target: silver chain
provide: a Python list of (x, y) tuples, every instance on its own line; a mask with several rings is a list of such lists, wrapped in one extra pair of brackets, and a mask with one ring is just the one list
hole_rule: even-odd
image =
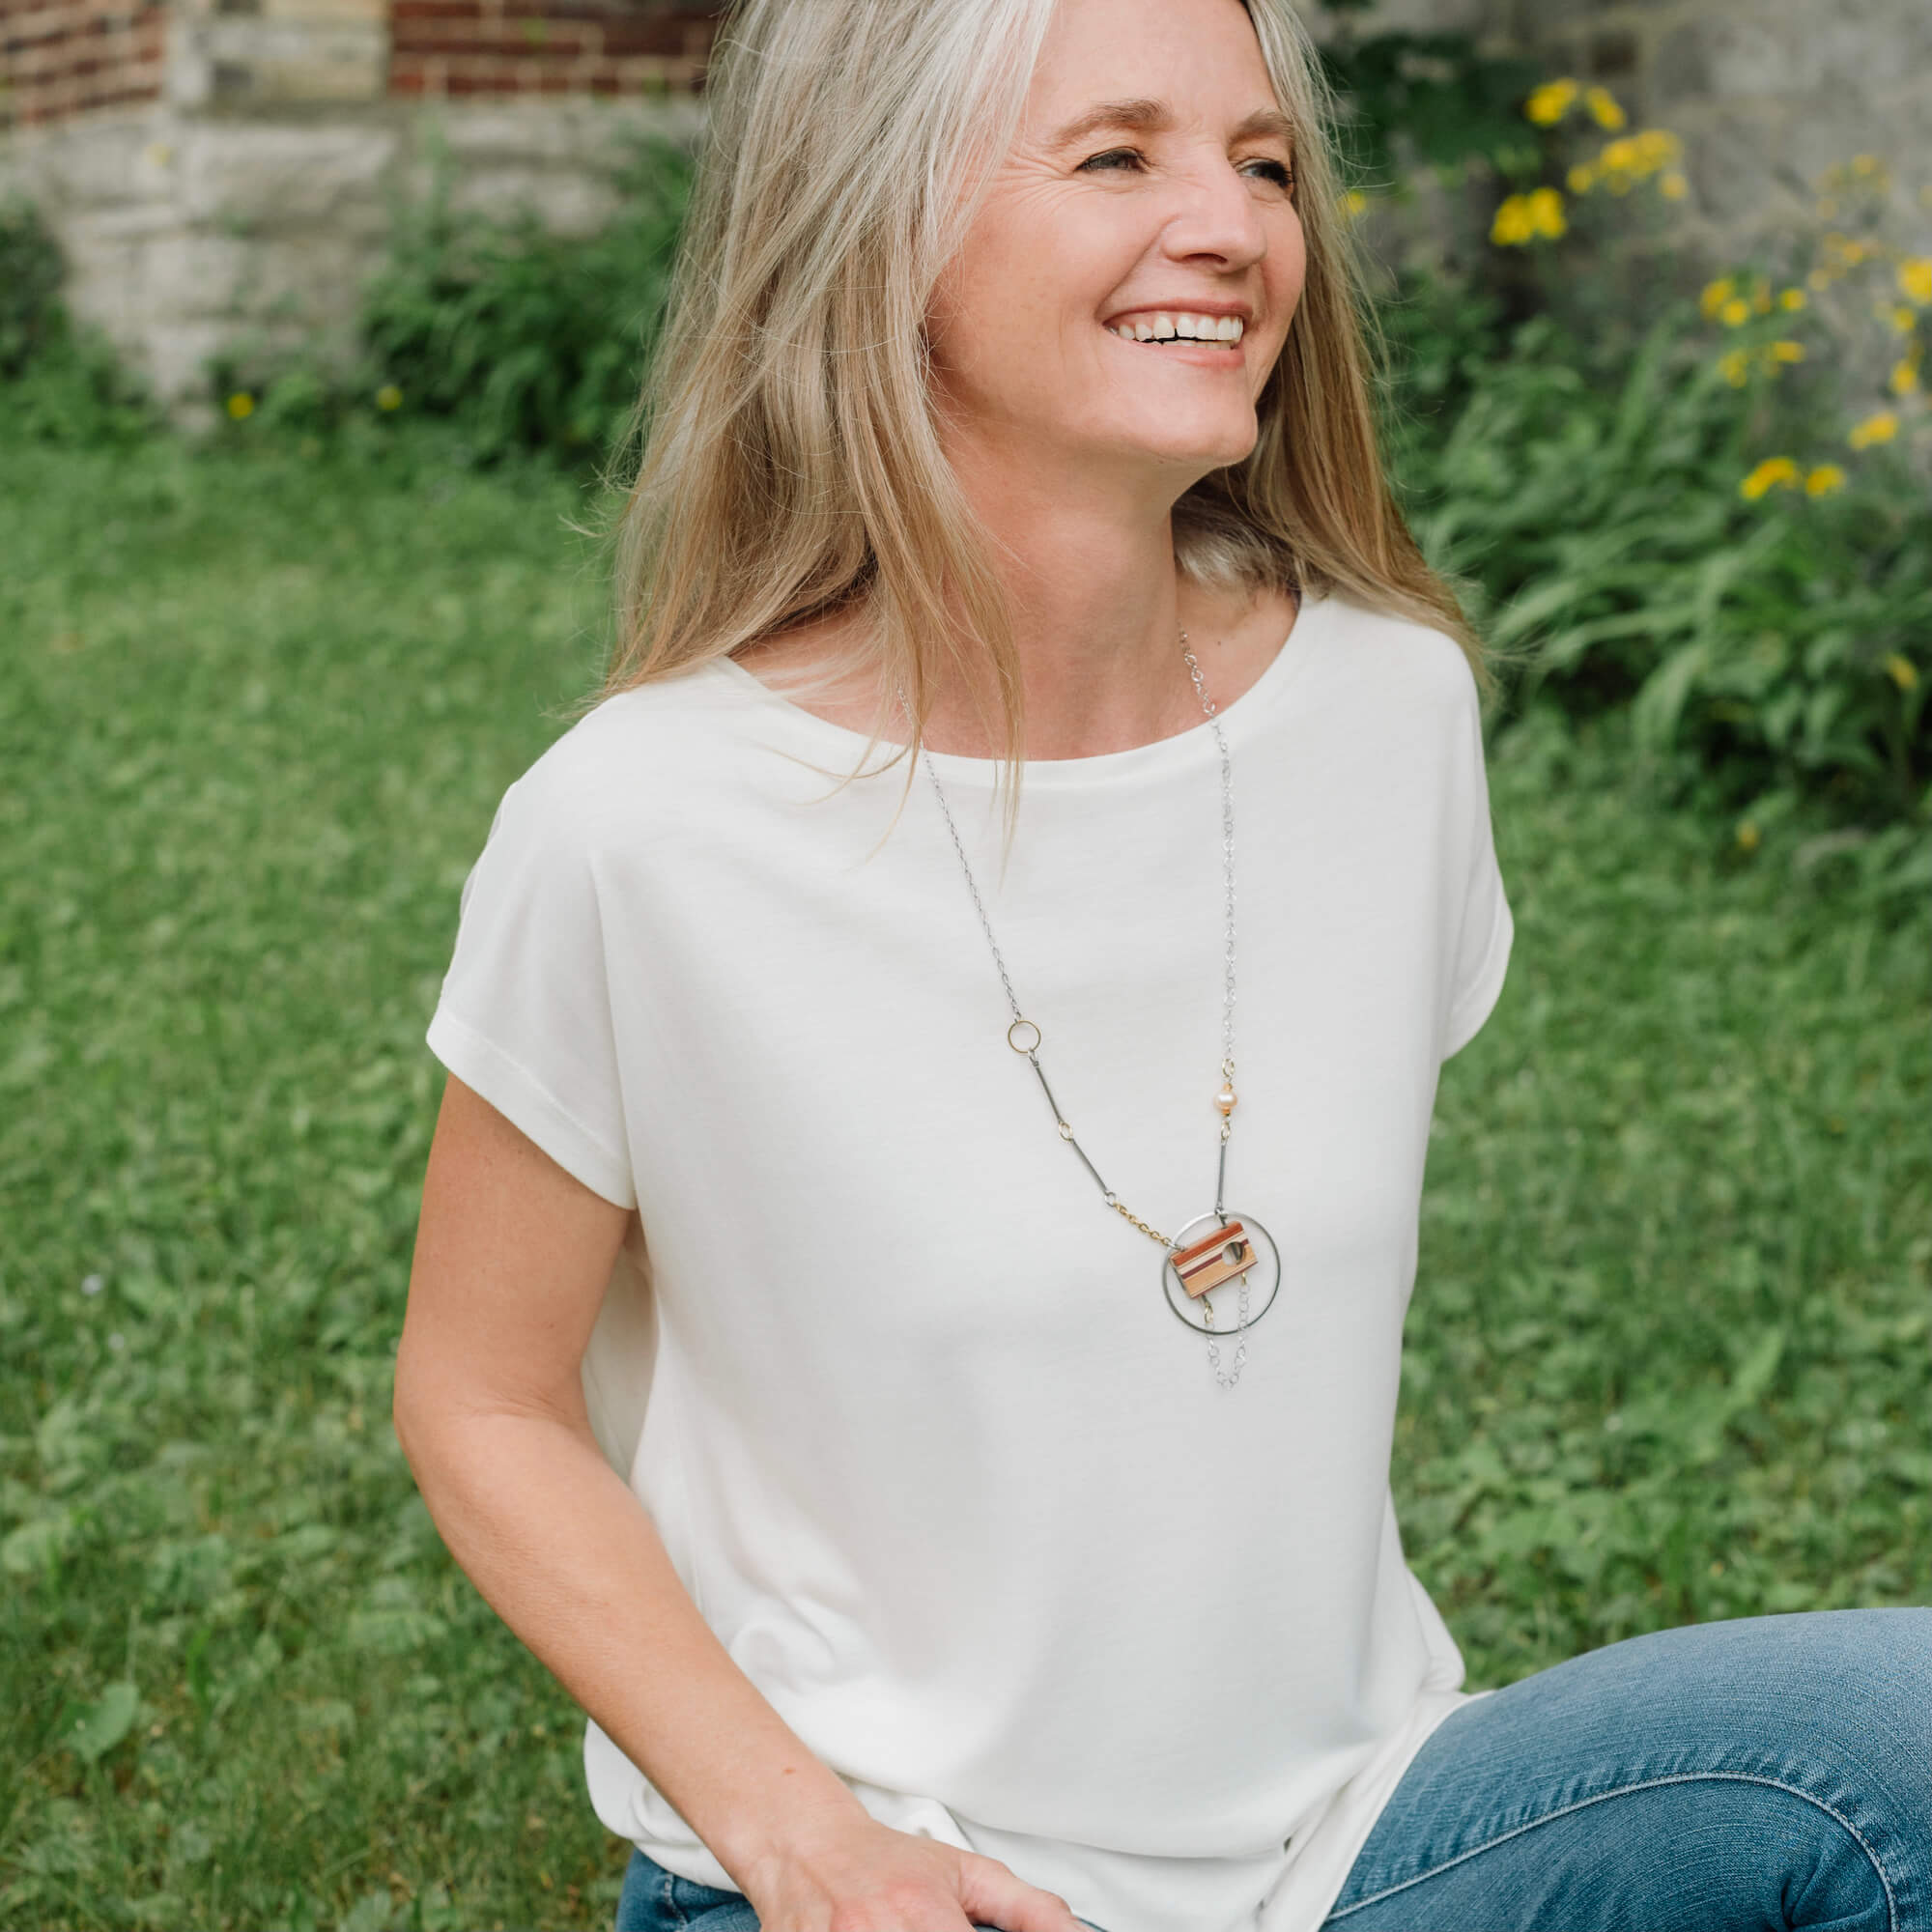
[[(1008, 1031), (1009, 1045), (1028, 1059), (1052, 1111), (1059, 1135), (1070, 1146), (1094, 1179), (1108, 1207), (1172, 1254), (1176, 1244), (1132, 1213), (1107, 1185), (1055, 1099), (1038, 1056), (1042, 1032), (1021, 1009), (930, 753), (922, 752), (923, 762), (1013, 1017)], [(1181, 655), (1217, 744), (1221, 772), (1225, 929), (1222, 1041), (1224, 1093), (1231, 1095), (1234, 1073), (1234, 1013), (1236, 995), (1236, 898), (1232, 760), (1222, 724), (1183, 629), (1179, 634)], [(1217, 1339), (1209, 1335), (1207, 1353), (1217, 1382), (1224, 1388), (1235, 1387), (1247, 1357), (1245, 1333), (1249, 1321), (1249, 1289), (1245, 1273), (1239, 1277), (1236, 1345), (1232, 1373), (1223, 1373)], [(1232, 1098), (1220, 1125), (1215, 1211), (1223, 1212), (1228, 1141), (1232, 1134)], [(1211, 1324), (1212, 1306), (1204, 1296), (1201, 1310)], [(898, 696), (910, 721), (913, 715), (901, 690)]]

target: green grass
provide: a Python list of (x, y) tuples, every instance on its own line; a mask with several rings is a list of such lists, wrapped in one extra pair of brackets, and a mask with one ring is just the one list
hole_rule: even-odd
[[(444, 1556), (390, 1435), (388, 1380), (440, 1072), (420, 1040), (453, 935), (457, 892), (503, 786), (534, 757), (593, 668), (602, 599), (594, 555), (559, 521), (586, 507), (566, 484), (535, 472), (481, 480), (442, 465), (188, 454), (163, 445), (0, 458), (0, 1927), (608, 1926), (626, 1852), (588, 1813), (575, 1710)], [(1828, 863), (1796, 873), (1783, 847), (1740, 854), (1723, 824), (1653, 810), (1613, 728), (1579, 744), (1546, 724), (1499, 742), (1492, 781), (1520, 936), (1509, 988), (1484, 1035), (1444, 1071), (1396, 1459), (1408, 1548), (1486, 1684), (1638, 1630), (1768, 1609), (1931, 1601), (1932, 917), (1875, 913)]]

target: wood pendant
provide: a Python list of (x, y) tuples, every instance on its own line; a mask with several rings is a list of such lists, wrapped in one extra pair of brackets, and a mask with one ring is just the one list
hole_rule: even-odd
[(1196, 1298), (1227, 1281), (1244, 1273), (1255, 1264), (1255, 1249), (1240, 1221), (1232, 1219), (1227, 1226), (1210, 1232), (1206, 1237), (1173, 1254), (1171, 1263), (1188, 1295)]
[(1249, 1313), (1245, 1326), (1250, 1329), (1270, 1310), (1279, 1293), (1282, 1273), (1279, 1253), (1269, 1233), (1252, 1216), (1220, 1211), (1200, 1216), (1183, 1227), (1162, 1263), (1163, 1291), (1173, 1313), (1186, 1326), (1203, 1335), (1226, 1339), (1240, 1331), (1205, 1297), (1215, 1288), (1231, 1282), (1243, 1284), (1249, 1296)]

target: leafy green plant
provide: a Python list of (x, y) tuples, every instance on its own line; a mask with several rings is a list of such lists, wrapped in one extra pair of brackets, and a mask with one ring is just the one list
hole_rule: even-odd
[(401, 216), (389, 261), (370, 290), (362, 318), (373, 395), (388, 408), (460, 418), (485, 460), (515, 447), (549, 446), (562, 451), (601, 456), (622, 437), (655, 341), (690, 185), (693, 162), (685, 150), (659, 140), (646, 146), (620, 179), (621, 200), (615, 217), (589, 239), (553, 236), (528, 213), (507, 222), (451, 214), (441, 194)]
[(0, 205), (0, 380), (17, 379), (59, 321), (58, 293), (65, 270), (58, 246), (32, 205), (16, 198)]
[[(1474, 618), (1517, 675), (1518, 705), (1542, 697), (1579, 717), (1631, 705), (1637, 752), (1661, 763), (1684, 753), (1688, 772), (1717, 774), (1721, 798), (1736, 807), (1783, 790), (1827, 796), (1844, 818), (1917, 823), (1926, 810), (1932, 746), (1921, 664), (1932, 630), (1932, 510), (1903, 477), (1875, 461), (1853, 477), (1823, 464), (1774, 494), (1750, 460), (1771, 399), (1734, 385), (1705, 353), (1696, 306), (1686, 300), (1661, 315), (1627, 360), (1540, 316), (1515, 329), (1503, 354), (1482, 360), (1480, 345), (1447, 379), (1442, 358), (1411, 357), (1423, 383), (1452, 393), (1445, 407), (1399, 387), (1398, 462), (1415, 530), (1428, 554), (1468, 587)], [(1795, 426), (1818, 404), (1790, 391), (1778, 399)]]
[(123, 442), (149, 433), (156, 419), (140, 385), (99, 333), (75, 327), (59, 296), (66, 270), (57, 242), (32, 205), (16, 200), (0, 206), (0, 437), (10, 440), (75, 443)]
[[(1886, 232), (1889, 176), (1874, 156), (1860, 156), (1820, 176), (1819, 218), (1866, 230), (1801, 232), (1640, 321), (1617, 304), (1609, 258), (1634, 229), (1657, 242), (1666, 205), (1689, 195), (1678, 139), (1663, 128), (1630, 131), (1624, 107), (1606, 88), (1557, 77), (1533, 88), (1520, 104), (1528, 141), (1496, 150), (1513, 191), (1496, 208), (1487, 254), (1464, 283), (1408, 278), (1386, 312), (1397, 355), (1389, 438), (1419, 538), (1435, 562), (1466, 584), (1477, 622), (1518, 676), (1518, 702), (1553, 701), (1575, 717), (1631, 705), (1635, 753), (1740, 810), (1747, 843), (1801, 798), (1822, 798), (1838, 819), (1899, 829), (1873, 846), (1899, 858), (1894, 879), (1932, 883), (1932, 724), (1925, 700), (1932, 597), (1932, 512), (1924, 488), (1932, 438), (1919, 374), (1932, 267)], [(1848, 423), (1843, 370), (1889, 360), (1887, 406)], [(1651, 254), (1650, 287), (1682, 285), (1684, 261), (1666, 247)], [(1875, 313), (1887, 338), (1875, 359), (1869, 342)]]
[(1364, 180), (1396, 180), (1406, 164), (1425, 164), (1453, 177), (1473, 162), (1492, 165), (1525, 146), (1519, 105), (1541, 70), (1522, 57), (1487, 54), (1470, 33), (1395, 30), (1361, 35), (1346, 22), (1320, 48), (1322, 66), (1346, 109), (1341, 140), (1350, 172)]

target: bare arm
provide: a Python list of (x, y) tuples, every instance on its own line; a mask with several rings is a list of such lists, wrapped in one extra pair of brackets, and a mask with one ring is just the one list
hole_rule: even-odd
[(428, 1507), (453, 1556), (510, 1628), (692, 1826), (776, 1932), (959, 1932), (976, 1918), (1017, 1932), (1070, 1932), (1078, 1924), (1063, 1903), (986, 1860), (876, 1825), (842, 1781), (809, 1750), (722, 1647), (678, 1579), (649, 1515), (597, 1448), (583, 1402), (579, 1369), (630, 1216), (566, 1173), (486, 1101), (452, 1076), (446, 1087), (429, 1162), (396, 1378), (394, 1426)]

